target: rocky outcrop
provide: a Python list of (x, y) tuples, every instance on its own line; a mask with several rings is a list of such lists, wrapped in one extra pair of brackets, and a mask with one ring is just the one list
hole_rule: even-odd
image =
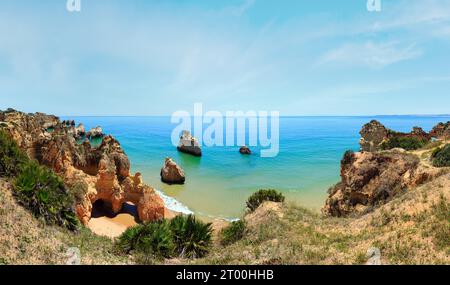
[(96, 126), (98, 127), (93, 128), (87, 132), (86, 137), (89, 138), (100, 138), (104, 136), (102, 128), (100, 126)]
[(421, 141), (427, 142), (431, 140), (431, 134), (426, 133), (422, 128), (418, 127), (414, 127), (410, 133), (403, 133), (394, 131), (387, 128), (378, 121), (373, 119), (372, 121), (364, 125), (360, 132), (361, 137), (360, 142), (361, 151), (375, 152), (383, 149), (383, 144), (391, 139), (396, 138), (400, 138), (404, 137), (415, 138)]
[(177, 164), (174, 160), (170, 158), (166, 158), (160, 174), (161, 175), (161, 179), (164, 183), (171, 184), (184, 184), (185, 180), (185, 174), (182, 168), (179, 166)]
[(180, 140), (178, 147), (177, 146), (178, 151), (196, 156), (200, 156), (202, 155), (202, 151), (197, 139), (191, 135), (189, 131), (183, 131)]
[(84, 125), (81, 122), (75, 129), (75, 137), (78, 139), (80, 139), (84, 137), (85, 135), (86, 137), (86, 133)]
[(446, 123), (440, 123), (434, 127), (430, 133), (431, 136), (437, 139), (445, 140), (449, 140), (450, 138), (450, 121)]
[(323, 209), (324, 213), (331, 216), (346, 216), (352, 213), (364, 213), (370, 210), (377, 205), (382, 204), (388, 201), (393, 197), (405, 191), (416, 187), (442, 174), (438, 169), (423, 166), (415, 155), (395, 150), (387, 152), (366, 152), (354, 153), (350, 151), (346, 152), (341, 162), (341, 181), (329, 190), (329, 196)]
[(364, 125), (360, 132), (361, 137), (360, 141), (361, 151), (375, 151), (379, 149), (381, 144), (388, 138), (389, 131), (386, 127), (376, 120), (373, 120), (369, 123)]
[(251, 153), (251, 152), (250, 148), (246, 146), (242, 146), (239, 151), (241, 154), (246, 155), (250, 155)]
[[(29, 114), (14, 111), (10, 112), (0, 112), (0, 118), (3, 122), (2, 128), (6, 130), (31, 159), (35, 159), (51, 168), (62, 177), (70, 188), (77, 189), (77, 197), (76, 212), (82, 223), (87, 224), (91, 216), (92, 206), (99, 199), (111, 204), (113, 211), (117, 213), (125, 202), (130, 202), (136, 205), (139, 217), (143, 221), (149, 221), (164, 218), (164, 203), (153, 188), (143, 183), (141, 175), (137, 172), (134, 176), (130, 174), (130, 162), (118, 141), (111, 136), (104, 136), (101, 143), (98, 147), (93, 148), (88, 140), (81, 144), (77, 144), (76, 139), (79, 133), (75, 130), (81, 128), (75, 128), (75, 122), (70, 121), (60, 122), (57, 117), (40, 113)], [(53, 129), (50, 133), (47, 127), (51, 125)]]

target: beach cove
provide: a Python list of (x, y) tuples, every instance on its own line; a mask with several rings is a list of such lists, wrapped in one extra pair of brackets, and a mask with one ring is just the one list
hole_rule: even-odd
[[(205, 218), (216, 219), (216, 218), (233, 219), (241, 217), (244, 212), (245, 200), (258, 189), (271, 188), (281, 191), (289, 200), (319, 212), (327, 196), (327, 189), (339, 180), (339, 163), (344, 152), (349, 149), (358, 150), (359, 132), (362, 125), (375, 118), (391, 129), (408, 132), (415, 126), (422, 126), (426, 130), (430, 130), (437, 122), (450, 120), (450, 116), (386, 116), (364, 117), (280, 117), (280, 154), (273, 158), (260, 158), (258, 148), (252, 148), (254, 154), (245, 157), (239, 153), (239, 147), (203, 147), (203, 157), (195, 157), (179, 152), (171, 143), (170, 135), (175, 125), (170, 123), (170, 117), (81, 117), (67, 116), (60, 119), (72, 119), (82, 123), (89, 129), (98, 125), (102, 127), (105, 133), (116, 137), (130, 159), (133, 171), (141, 172), (145, 182), (163, 193), (162, 197), (168, 208), (177, 212), (194, 213)], [(160, 171), (166, 157), (172, 157), (186, 171), (186, 183), (182, 185), (168, 185), (161, 182)]]

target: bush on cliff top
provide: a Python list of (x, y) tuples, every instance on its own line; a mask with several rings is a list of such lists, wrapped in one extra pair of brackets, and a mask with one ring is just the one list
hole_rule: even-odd
[(414, 137), (408, 137), (396, 136), (391, 138), (385, 142), (382, 143), (381, 148), (383, 150), (389, 150), (395, 148), (402, 148), (409, 151), (419, 149), (425, 146), (428, 142), (428, 141)]
[(33, 213), (37, 218), (43, 218), (49, 224), (54, 224), (66, 227), (71, 230), (77, 229), (79, 224), (73, 208), (74, 203), (74, 199), (65, 186), (61, 178), (48, 168), (41, 166), (36, 161), (28, 161), (22, 168), (20, 173), (16, 178), (14, 182), (14, 189), (17, 200)]
[(450, 144), (448, 144), (441, 148), (437, 148), (433, 153), (432, 156), (432, 160), (433, 166), (438, 167), (450, 167)]
[(10, 138), (8, 134), (4, 131), (0, 129), (0, 176), (7, 177), (12, 177), (17, 175), (20, 171), (21, 166), (25, 163), (28, 159), (24, 153), (19, 148), (14, 140)]
[(266, 201), (279, 202), (284, 202), (285, 198), (281, 193), (277, 191), (272, 189), (268, 189), (268, 190), (263, 189), (251, 195), (248, 199), (246, 203), (249, 210), (252, 211), (256, 210), (262, 203)]
[(222, 230), (220, 234), (221, 236), (221, 244), (225, 246), (228, 245), (232, 244), (240, 240), (244, 237), (246, 226), (244, 221), (242, 220), (238, 220), (240, 221), (235, 221), (233, 222), (227, 227)]

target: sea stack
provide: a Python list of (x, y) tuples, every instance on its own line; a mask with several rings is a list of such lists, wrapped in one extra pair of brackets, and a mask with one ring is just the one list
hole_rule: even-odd
[(178, 147), (177, 146), (178, 151), (182, 152), (196, 156), (200, 156), (202, 155), (202, 151), (197, 139), (191, 135), (189, 131), (183, 131), (180, 140)]
[(185, 180), (185, 174), (182, 168), (179, 166), (177, 164), (174, 160), (170, 158), (166, 158), (163, 166), (160, 173), (162, 182), (169, 184), (184, 184)]
[(241, 154), (246, 155), (250, 155), (251, 153), (251, 152), (250, 148), (246, 146), (242, 146), (239, 151)]

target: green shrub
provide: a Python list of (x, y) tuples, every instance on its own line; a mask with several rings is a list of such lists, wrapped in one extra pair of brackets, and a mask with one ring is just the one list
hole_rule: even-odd
[(354, 160), (354, 151), (350, 150), (347, 150), (344, 154), (344, 155), (341, 161), (341, 165), (345, 165), (352, 164)]
[(168, 257), (172, 256), (174, 249), (173, 237), (169, 223), (165, 220), (160, 220), (158, 221), (142, 224), (129, 228), (118, 238), (116, 245), (120, 252), (128, 254), (132, 251), (140, 255), (157, 258)]
[(280, 202), (284, 202), (285, 198), (281, 193), (275, 190), (271, 189), (267, 190), (260, 190), (250, 196), (246, 203), (250, 211), (253, 211), (257, 209), (263, 202), (267, 201)]
[(20, 171), (21, 166), (28, 160), (27, 156), (22, 152), (14, 140), (4, 131), (0, 129), (0, 176), (11, 177), (16, 176)]
[(450, 167), (450, 144), (446, 144), (443, 148), (438, 148), (433, 152), (432, 156), (432, 160), (433, 166), (438, 167)]
[(242, 220), (238, 220), (240, 221), (235, 221), (231, 223), (228, 227), (224, 228), (221, 232), (221, 244), (224, 245), (228, 245), (234, 243), (243, 238), (245, 232), (246, 226), (244, 221)]
[(382, 143), (381, 148), (383, 150), (387, 150), (395, 148), (402, 148), (409, 151), (419, 149), (425, 146), (428, 142), (427, 140), (416, 138), (418, 137), (397, 136), (395, 136)]
[(41, 166), (36, 162), (32, 161), (28, 161), (22, 168), (20, 173), (16, 178), (14, 182), (14, 192), (17, 200), (33, 213), (37, 218), (43, 218), (49, 224), (55, 224), (66, 227), (71, 230), (78, 229), (78, 220), (75, 215), (73, 207), (74, 203), (74, 198), (67, 190), (61, 178), (48, 168)]
[(212, 228), (210, 223), (204, 223), (198, 220), (192, 215), (184, 216), (180, 215), (171, 220), (170, 225), (173, 234), (175, 247), (175, 251), (179, 256), (189, 258), (197, 258), (202, 257), (208, 253), (212, 242)]

